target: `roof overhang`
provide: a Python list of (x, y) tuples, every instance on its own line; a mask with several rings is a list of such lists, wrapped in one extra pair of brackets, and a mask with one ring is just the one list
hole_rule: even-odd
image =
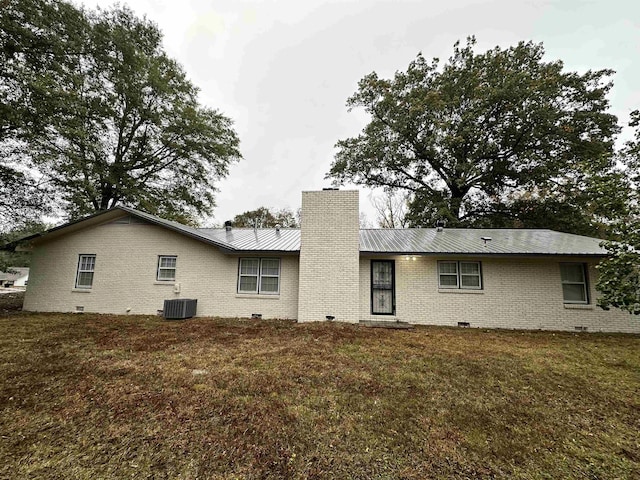
[(126, 207), (120, 206), (116, 206), (111, 209), (99, 212), (83, 218), (63, 224), (45, 231), (18, 239), (4, 245), (0, 248), (4, 250), (29, 251), (36, 245), (42, 242), (48, 241), (86, 228), (99, 225), (110, 222), (127, 215), (131, 215), (147, 222), (176, 232), (202, 242), (213, 245), (219, 248), (229, 249), (229, 246), (186, 229), (162, 220), (155, 216)]
[(31, 250), (33, 245), (46, 240), (54, 239), (67, 234), (107, 222), (115, 220), (128, 214), (119, 207), (115, 208), (90, 215), (90, 216), (63, 224), (45, 231), (34, 234), (15, 240), (0, 247), (4, 250), (27, 251)]
[(450, 257), (469, 257), (500, 258), (515, 258), (519, 257), (524, 258), (546, 258), (551, 257), (556, 258), (565, 257), (582, 258), (586, 257), (601, 258), (606, 258), (608, 254), (586, 253), (528, 253), (524, 252), (520, 253), (509, 253), (499, 252), (495, 253), (489, 252), (423, 252), (416, 251), (406, 252), (391, 252), (369, 251), (360, 251), (360, 256), (373, 256), (377, 257), (386, 256), (418, 256), (441, 257), (445, 256)]

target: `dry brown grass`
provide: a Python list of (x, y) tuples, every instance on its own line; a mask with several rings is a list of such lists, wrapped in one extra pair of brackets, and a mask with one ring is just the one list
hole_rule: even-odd
[(407, 478), (640, 478), (640, 336), (416, 328), (412, 331), (393, 331), (338, 324), (300, 325), (288, 322), (208, 319), (168, 322), (158, 318), (17, 313), (0, 319), (0, 478)]

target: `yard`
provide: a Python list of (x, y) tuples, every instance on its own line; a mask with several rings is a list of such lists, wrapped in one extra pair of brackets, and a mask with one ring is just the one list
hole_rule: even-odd
[(416, 478), (640, 478), (640, 336), (419, 328), (409, 331), (373, 329), (341, 324), (299, 324), (283, 321), (204, 319), (168, 322), (156, 317), (123, 317), (92, 315), (32, 314), (6, 311), (0, 315), (0, 478)]

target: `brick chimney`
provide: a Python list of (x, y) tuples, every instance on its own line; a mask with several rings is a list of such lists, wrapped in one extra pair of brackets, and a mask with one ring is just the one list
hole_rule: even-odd
[(299, 294), (298, 321), (302, 322), (332, 320), (355, 323), (359, 321), (359, 191), (322, 190), (302, 193), (301, 234), (299, 274)]

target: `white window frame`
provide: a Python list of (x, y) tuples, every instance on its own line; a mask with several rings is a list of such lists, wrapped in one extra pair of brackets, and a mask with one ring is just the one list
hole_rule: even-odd
[[(586, 263), (576, 262), (560, 262), (560, 267), (561, 285), (582, 285), (585, 301), (569, 300), (565, 299), (564, 294), (564, 288), (563, 291), (563, 304), (575, 304), (588, 305), (590, 301), (589, 290), (588, 273), (588, 269)], [(562, 279), (562, 266), (574, 266), (578, 265), (581, 267), (583, 275), (583, 282), (577, 282), (565, 280)]]
[[(280, 258), (268, 257), (261, 258), (255, 257), (243, 257), (239, 259), (238, 268), (237, 289), (237, 293), (242, 294), (280, 295), (280, 290), (281, 262)], [(242, 262), (246, 260), (258, 260), (258, 270), (256, 274), (242, 274)], [(276, 260), (278, 263), (278, 271), (277, 275), (263, 274), (263, 262), (266, 260)], [(262, 290), (262, 278), (278, 278), (277, 287), (278, 285), (277, 291), (271, 292), (272, 291), (267, 292)], [(244, 277), (252, 277), (256, 278), (256, 290), (241, 290), (241, 279)]]
[[(438, 288), (441, 289), (453, 289), (476, 290), (483, 290), (482, 265), (480, 261), (465, 261), (443, 260), (437, 262)], [(463, 274), (462, 271), (461, 264), (467, 264), (469, 263), (478, 265), (478, 274)], [(479, 281), (479, 286), (462, 286), (462, 276), (469, 276), (478, 277)], [(441, 273), (440, 268), (442, 264), (456, 264), (456, 273)], [(441, 282), (441, 276), (447, 276), (451, 277), (455, 276), (456, 280), (456, 285), (443, 285)]]
[[(80, 254), (79, 256), (76, 276), (75, 287), (77, 289), (92, 289), (94, 279), (95, 271), (96, 258), (96, 254)], [(79, 285), (80, 273), (91, 273), (91, 283), (88, 285)], [(94, 267), (90, 269), (86, 269), (82, 268), (84, 258), (93, 258), (92, 267)]]
[[(459, 266), (457, 261), (438, 261), (438, 266), (437, 264), (438, 270), (437, 272), (438, 276), (438, 284), (439, 288), (457, 289), (460, 287), (459, 272)], [(456, 266), (456, 273), (441, 273), (440, 266), (446, 264), (452, 264)], [(456, 281), (456, 285), (441, 285), (441, 276), (455, 277)]]
[[(160, 282), (175, 282), (176, 278), (177, 260), (177, 255), (159, 255), (158, 258), (156, 277), (156, 280)], [(172, 258), (176, 260), (175, 267), (162, 267), (161, 265), (164, 258)], [(161, 270), (166, 271), (173, 271), (173, 278), (161, 278), (160, 274)]]

